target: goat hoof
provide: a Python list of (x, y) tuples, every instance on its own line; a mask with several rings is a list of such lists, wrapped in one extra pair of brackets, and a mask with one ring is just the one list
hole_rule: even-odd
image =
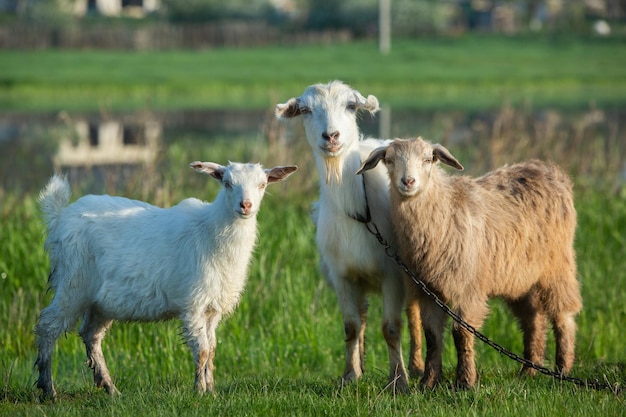
[(536, 374), (537, 373), (535, 369), (527, 367), (526, 368), (525, 366), (521, 368), (518, 375), (524, 377), (534, 377)]
[(472, 389), (475, 385), (476, 382), (468, 379), (460, 378), (462, 379), (457, 379), (455, 386), (457, 390), (463, 391)]
[(395, 394), (408, 394), (410, 390), (409, 391), (408, 381), (395, 380), (390, 382), (388, 386), (390, 386)]
[(424, 374), (424, 366), (422, 365), (421, 367), (413, 365), (409, 365), (409, 376), (416, 379), (422, 377)]
[(441, 380), (437, 378), (429, 377), (431, 378), (423, 377), (420, 382), (420, 388), (423, 390), (434, 390), (441, 382)]
[(345, 371), (341, 378), (342, 382), (349, 383), (353, 382), (359, 379), (362, 375), (362, 373), (360, 373), (355, 370), (351, 370), (349, 371)]
[(105, 389), (108, 394), (113, 397), (117, 397), (122, 395), (120, 391), (113, 385), (112, 384), (109, 386), (105, 386)]
[(56, 396), (56, 392), (53, 388), (52, 391), (43, 391), (41, 395), (40, 396), (40, 402), (56, 402), (57, 394)]

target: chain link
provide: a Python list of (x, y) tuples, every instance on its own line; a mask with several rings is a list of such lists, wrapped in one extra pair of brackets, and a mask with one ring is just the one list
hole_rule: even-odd
[(582, 387), (600, 390), (610, 390), (616, 395), (624, 390), (619, 383), (613, 384), (605, 383), (595, 379), (591, 381), (565, 375), (559, 372), (556, 372), (535, 363), (508, 350), (501, 345), (493, 341), (471, 325), (465, 321), (434, 293), (427, 286), (424, 282), (417, 277), (401, 259), (396, 250), (383, 237), (375, 223), (370, 221), (365, 224), (368, 231), (376, 237), (379, 242), (384, 248), (386, 255), (394, 259), (398, 264), (407, 274), (415, 284), (460, 326), (491, 347), (499, 353), (508, 357), (523, 365), (524, 367), (533, 369), (541, 373), (555, 378), (561, 381), (570, 382)]

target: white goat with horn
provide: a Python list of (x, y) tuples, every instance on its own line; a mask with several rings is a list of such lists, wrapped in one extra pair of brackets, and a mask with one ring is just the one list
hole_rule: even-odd
[[(370, 171), (365, 175), (365, 181), (355, 174), (364, 158), (374, 149), (389, 142), (375, 139), (363, 139), (357, 124), (357, 112), (362, 109), (374, 114), (379, 108), (378, 100), (372, 94), (366, 98), (357, 91), (340, 81), (334, 81), (327, 84), (316, 84), (307, 88), (301, 96), (276, 106), (276, 116), (280, 119), (302, 116), (307, 139), (311, 147), (320, 178), (320, 194), (315, 213), (317, 245), (321, 255), (322, 271), (335, 290), (343, 317), (346, 345), (346, 362), (343, 380), (357, 380), (363, 373), (364, 339), (367, 311), (367, 292), (381, 292), (383, 299), (383, 334), (388, 346), (390, 369), (389, 378), (395, 388), (401, 391), (408, 389), (408, 380), (401, 349), (402, 310), (405, 303), (405, 291), (403, 273), (391, 258), (386, 255), (384, 249), (362, 222), (368, 218), (367, 194), (371, 217), (388, 240), (393, 237), (389, 213), (389, 200), (388, 179), (384, 168)], [(418, 375), (423, 372), (423, 361), (421, 355), (421, 321), (418, 303), (412, 302), (407, 307), (411, 344), (409, 371)]]
[(49, 283), (55, 294), (51, 304), (42, 310), (36, 329), (38, 337), (38, 356), (36, 362), (39, 372), (37, 387), (43, 389), (43, 396), (54, 399), (56, 394), (52, 379), (51, 357), (54, 344), (59, 335), (73, 327), (79, 318), (83, 319), (80, 334), (86, 346), (88, 365), (93, 369), (95, 383), (111, 394), (119, 393), (111, 379), (100, 345), (113, 320), (151, 322), (179, 317), (182, 321), (185, 336), (194, 356), (196, 368), (195, 387), (199, 393), (214, 389), (213, 362), (217, 342), (216, 329), (222, 317), (235, 310), (246, 282), (248, 266), (257, 237), (257, 215), (267, 185), (286, 178), (298, 168), (289, 166), (264, 169), (258, 164), (231, 163), (228, 167), (209, 162), (193, 162), (191, 167), (216, 179), (223, 185), (213, 204), (190, 198), (171, 208), (163, 209), (144, 202), (105, 195), (87, 195), (69, 205), (70, 189), (68, 182), (62, 176), (54, 175), (39, 196), (48, 230), (45, 246), (49, 253), (51, 268)]

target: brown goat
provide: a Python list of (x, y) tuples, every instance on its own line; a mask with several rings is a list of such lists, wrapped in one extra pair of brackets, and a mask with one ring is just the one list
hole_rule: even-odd
[[(404, 242), (398, 248), (401, 257), (414, 272), (459, 315), (475, 328), (479, 329), (488, 313), (488, 298), (502, 297), (518, 319), (524, 336), (524, 357), (539, 365), (543, 363), (546, 345), (547, 321), (551, 321), (556, 341), (556, 370), (567, 374), (573, 365), (576, 327), (574, 318), (582, 306), (573, 246), (576, 224), (571, 180), (555, 165), (534, 160), (500, 168), (478, 178), (447, 175), (436, 163), (441, 162), (462, 171), (462, 166), (445, 147), (419, 139), (397, 140), (372, 152), (357, 173), (372, 169), (382, 160), (386, 165), (390, 179), (391, 215), (397, 242)], [(418, 300), (422, 308), (422, 316), (427, 348), (425, 372), (420, 384), (432, 388), (442, 380), (443, 331), (446, 319), (445, 313), (415, 285), (409, 285), (409, 298)], [(477, 379), (472, 335), (454, 323), (453, 334), (458, 358), (456, 382), (458, 388), (474, 387)], [(527, 367), (524, 372), (532, 375), (535, 371)]]

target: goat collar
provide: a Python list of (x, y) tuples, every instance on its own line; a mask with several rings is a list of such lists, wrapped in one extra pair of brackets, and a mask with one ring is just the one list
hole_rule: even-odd
[(365, 203), (365, 215), (357, 212), (357, 214), (347, 213), (348, 217), (349, 217), (358, 222), (366, 224), (371, 222), (371, 214), (368, 201), (365, 180), (365, 172), (361, 176), (362, 178), (363, 192)]

